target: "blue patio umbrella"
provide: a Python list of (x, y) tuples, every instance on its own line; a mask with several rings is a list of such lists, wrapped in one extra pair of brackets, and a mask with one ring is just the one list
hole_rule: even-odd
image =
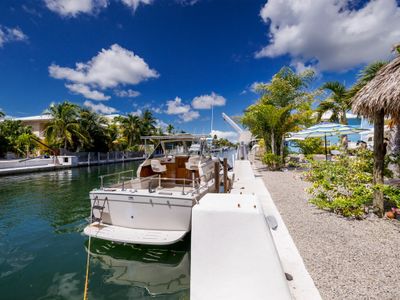
[(301, 131), (292, 134), (292, 136), (288, 139), (293, 140), (297, 139), (301, 140), (312, 137), (324, 137), (325, 145), (325, 155), (327, 161), (327, 136), (336, 136), (349, 134), (361, 132), (366, 130), (360, 128), (348, 125), (345, 125), (337, 123), (323, 122), (316, 125), (310, 127)]

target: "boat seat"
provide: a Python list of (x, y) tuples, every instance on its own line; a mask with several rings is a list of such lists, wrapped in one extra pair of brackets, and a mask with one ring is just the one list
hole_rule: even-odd
[(162, 163), (158, 160), (154, 159), (155, 160), (151, 160), (151, 167), (153, 172), (158, 173), (162, 173), (166, 172), (166, 166), (161, 164)]
[(158, 188), (160, 189), (162, 188), (161, 181), (161, 174), (165, 172), (166, 172), (167, 169), (165, 165), (162, 165), (160, 161), (156, 159), (152, 159), (154, 160), (151, 160), (151, 167), (153, 172), (158, 174)]
[(192, 187), (195, 188), (195, 172), (199, 170), (199, 163), (201, 159), (200, 156), (191, 156), (193, 157), (189, 157), (188, 162), (185, 163), (185, 168), (191, 172), (192, 182)]
[(194, 171), (198, 170), (199, 168), (198, 166), (200, 161), (200, 157), (198, 156), (193, 156), (188, 159), (188, 162), (185, 163), (185, 167), (187, 170)]

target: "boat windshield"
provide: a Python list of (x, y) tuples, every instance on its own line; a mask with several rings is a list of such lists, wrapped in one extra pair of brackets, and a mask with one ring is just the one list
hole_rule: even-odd
[(208, 149), (206, 140), (207, 136), (202, 135), (182, 134), (177, 135), (157, 136), (145, 136), (141, 137), (145, 142), (145, 144), (150, 143), (157, 144), (157, 146), (153, 147), (154, 151), (150, 155), (151, 157), (155, 150), (159, 149), (161, 148), (164, 155), (167, 156), (193, 155), (205, 155), (208, 153), (207, 149)]

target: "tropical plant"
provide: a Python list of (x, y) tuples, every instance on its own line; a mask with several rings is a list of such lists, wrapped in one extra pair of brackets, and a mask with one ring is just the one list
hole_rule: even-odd
[(167, 128), (166, 129), (166, 130), (169, 135), (173, 134), (175, 129), (173, 125), (172, 124), (168, 124)]
[(26, 132), (27, 133), (23, 133), (16, 138), (14, 151), (17, 153), (22, 155), (28, 157), (31, 152), (35, 149), (37, 145), (36, 144), (32, 139), (33, 135), (32, 133)]
[(315, 94), (307, 92), (307, 88), (314, 75), (312, 71), (307, 71), (301, 74), (297, 74), (290, 68), (284, 67), (273, 77), (270, 83), (261, 85), (258, 89), (263, 94), (257, 103), (247, 108), (241, 121), (251, 131), (253, 135), (262, 138), (265, 142), (265, 151), (280, 156), (283, 163), (284, 159), (285, 149), (284, 140), (286, 133), (298, 130), (300, 125), (310, 125), (312, 116), (311, 104)]
[(152, 112), (149, 110), (145, 110), (142, 114), (140, 118), (141, 124), (141, 135), (145, 136), (149, 136), (155, 133), (156, 129), (155, 124), (156, 124), (156, 120), (153, 116)]
[(309, 201), (318, 207), (324, 209), (349, 217), (353, 217), (360, 218), (364, 215), (366, 207), (372, 204), (373, 193), (372, 180), (372, 176), (370, 166), (370, 159), (367, 159), (363, 156), (359, 156), (355, 159), (350, 159), (346, 156), (344, 156), (333, 162), (317, 161), (310, 162), (312, 166), (305, 178), (312, 182), (312, 186), (308, 190), (312, 197)]
[(79, 107), (78, 105), (65, 101), (58, 104), (52, 104), (49, 109), (49, 113), (52, 117), (52, 120), (46, 125), (45, 132), (46, 139), (49, 143), (59, 147), (63, 147), (64, 151), (68, 149), (72, 150), (76, 143), (82, 144), (87, 143), (88, 135), (85, 129), (81, 127), (81, 125), (78, 120), (79, 116)]
[(336, 81), (331, 81), (325, 83), (320, 89), (323, 91), (328, 91), (329, 95), (326, 99), (320, 102), (317, 108), (318, 116), (319, 121), (325, 112), (331, 112), (330, 121), (340, 123), (346, 125), (348, 124), (346, 114), (350, 109), (350, 101), (347, 95), (347, 91), (345, 86), (341, 83)]
[[(13, 120), (3, 120), (0, 124), (0, 156), (4, 156), (8, 151), (13, 152), (19, 155), (23, 154), (24, 156), (28, 152), (26, 147), (21, 145), (25, 144), (29, 144), (29, 150), (32, 151), (34, 150), (35, 146), (32, 141), (27, 141), (27, 136), (32, 136), (32, 132), (30, 126), (24, 126), (21, 121)], [(23, 139), (25, 141), (23, 144)], [(23, 151), (20, 149), (23, 148)]]
[(389, 62), (385, 61), (378, 61), (368, 65), (359, 72), (357, 81), (350, 89), (347, 94), (347, 98), (351, 99), (369, 82), (374, 78), (381, 68), (385, 66)]
[[(349, 217), (361, 218), (366, 213), (366, 208), (372, 205), (373, 194), (376, 189), (385, 189), (387, 192), (387, 198), (393, 201), (397, 201), (396, 197), (397, 193), (385, 186), (381, 187), (378, 185), (374, 186), (372, 182), (373, 164), (373, 153), (365, 149), (363, 150), (358, 150), (355, 157), (342, 156), (336, 161), (324, 162), (326, 161), (311, 161), (311, 167), (309, 171), (305, 173), (306, 180), (311, 181), (312, 185), (308, 190), (312, 197), (309, 201), (318, 207), (324, 209)], [(387, 159), (385, 163), (385, 175), (390, 178), (392, 174), (387, 167), (390, 160)]]
[(312, 137), (304, 140), (299, 140), (295, 142), (300, 149), (301, 153), (305, 155), (316, 154), (320, 154), (324, 153), (323, 144), (321, 138), (316, 137)]
[(125, 117), (121, 117), (119, 120), (121, 128), (122, 135), (125, 139), (127, 144), (127, 147), (130, 148), (134, 146), (135, 145), (140, 143), (140, 138), (142, 131), (142, 125), (140, 117), (136, 115), (130, 114), (129, 114)]
[(272, 153), (264, 153), (264, 156), (262, 157), (262, 161), (270, 170), (274, 171), (280, 169), (281, 165), (282, 165), (281, 158), (279, 155)]
[(87, 138), (84, 140), (78, 140), (81, 144), (82, 149), (86, 151), (93, 151), (106, 152), (109, 150), (110, 140), (112, 138), (110, 135), (110, 130), (108, 130), (109, 123), (106, 118), (93, 111), (81, 108), (79, 112), (79, 121), (81, 128), (84, 128), (87, 135)]

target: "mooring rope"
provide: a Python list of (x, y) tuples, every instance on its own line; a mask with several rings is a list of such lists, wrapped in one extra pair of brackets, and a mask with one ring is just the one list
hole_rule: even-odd
[[(83, 300), (88, 300), (88, 290), (89, 278), (90, 262), (91, 244), (91, 235), (89, 235), (88, 245), (87, 250), (87, 254), (86, 271), (85, 280), (84, 293)], [(90, 219), (90, 224), (94, 223), (93, 222), (93, 206), (95, 203), (92, 205), (91, 206), (90, 211), (91, 221)], [(95, 201), (97, 200), (97, 196), (96, 195)]]
[(87, 254), (86, 271), (85, 281), (84, 292), (83, 300), (87, 300), (88, 298), (88, 287), (89, 279), (90, 261), (90, 256), (91, 240), (91, 236), (89, 236), (88, 247)]

